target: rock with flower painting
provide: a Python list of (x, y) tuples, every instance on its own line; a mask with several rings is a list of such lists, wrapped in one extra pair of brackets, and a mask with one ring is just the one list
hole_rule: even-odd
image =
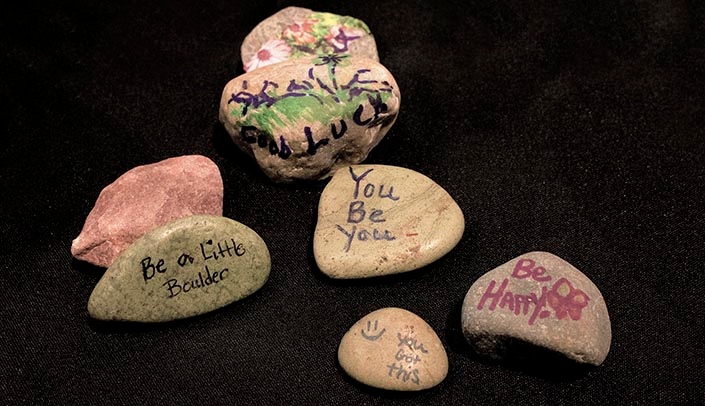
[(465, 297), (462, 309), (462, 326), (464, 334), (473, 348), (478, 354), (497, 359), (515, 356), (512, 343), (522, 343), (559, 353), (578, 363), (600, 365), (608, 354), (611, 341), (611, 325), (605, 302), (599, 290), (588, 277), (563, 259), (546, 252), (531, 252), (518, 257), (480, 277), (471, 287)]
[(338, 168), (363, 161), (395, 122), (400, 107), (400, 93), (395, 79), (385, 67), (373, 60), (349, 55), (332, 54), (305, 58), (299, 58), (260, 68), (231, 80), (224, 88), (220, 104), (220, 120), (237, 145), (256, 160), (264, 172), (273, 180), (279, 182), (327, 178)]
[(347, 16), (343, 16), (296, 7), (288, 7), (259, 23), (245, 39), (241, 47), (241, 55), (244, 69), (246, 72), (292, 58), (322, 54), (348, 54), (365, 57), (377, 61), (378, 57), (375, 41), (367, 25), (360, 20)]

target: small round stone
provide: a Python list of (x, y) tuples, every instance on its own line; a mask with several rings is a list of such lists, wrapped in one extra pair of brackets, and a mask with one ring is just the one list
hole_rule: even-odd
[(427, 389), (437, 385), (445, 378), (448, 372), (448, 360), (444, 347), (435, 332), (423, 319), (411, 312), (398, 308), (383, 308), (369, 314), (356, 322), (343, 337), (338, 350), (338, 359), (341, 366), (352, 378), (364, 384), (381, 389), (404, 391), (415, 391)]
[(550, 253), (544, 252), (531, 252), (518, 257), (483, 275), (470, 288), (465, 297), (462, 309), (462, 329), (468, 341), (477, 353), (493, 358), (501, 359), (505, 357), (507, 338), (515, 339), (557, 352), (579, 363), (601, 365), (609, 352), (611, 340), (611, 325), (606, 305), (601, 293), (589, 278), (566, 261)]
[(224, 217), (196, 215), (179, 219), (151, 231), (138, 239), (116, 259), (97, 284), (89, 299), (88, 312), (94, 319), (141, 322), (162, 322), (199, 315), (219, 308), (250, 295), (262, 287), (269, 277), (271, 265), (269, 251), (260, 236), (245, 225)]

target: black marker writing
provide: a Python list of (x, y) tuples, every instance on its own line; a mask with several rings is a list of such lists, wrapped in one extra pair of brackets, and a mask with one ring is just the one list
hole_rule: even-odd
[(145, 282), (154, 277), (155, 273), (162, 273), (166, 272), (167, 268), (166, 268), (164, 259), (160, 258), (155, 266), (151, 263), (152, 259), (151, 257), (146, 257), (140, 261), (143, 277)]

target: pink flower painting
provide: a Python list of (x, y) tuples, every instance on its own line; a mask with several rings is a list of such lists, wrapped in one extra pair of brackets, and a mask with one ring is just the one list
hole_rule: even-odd
[(282, 34), (283, 38), (293, 41), (297, 44), (302, 45), (306, 45), (316, 43), (317, 40), (313, 33), (313, 24), (317, 22), (317, 20), (313, 20), (307, 19), (307, 20), (295, 22), (287, 27)]
[(289, 56), (291, 52), (291, 48), (287, 45), (285, 41), (278, 39), (274, 39), (266, 42), (244, 66), (245, 73), (252, 70), (286, 60)]

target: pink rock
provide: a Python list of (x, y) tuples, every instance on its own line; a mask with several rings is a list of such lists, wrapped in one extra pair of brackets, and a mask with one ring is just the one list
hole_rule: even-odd
[(191, 155), (171, 158), (152, 164), (136, 167), (126, 172), (114, 182), (103, 189), (87, 218), (80, 235), (72, 243), (71, 252), (74, 257), (102, 267), (109, 267), (119, 254), (145, 233), (157, 227), (179, 218), (196, 214), (206, 214), (222, 216), (223, 196), (223, 182), (218, 168), (213, 161), (201, 155)]

